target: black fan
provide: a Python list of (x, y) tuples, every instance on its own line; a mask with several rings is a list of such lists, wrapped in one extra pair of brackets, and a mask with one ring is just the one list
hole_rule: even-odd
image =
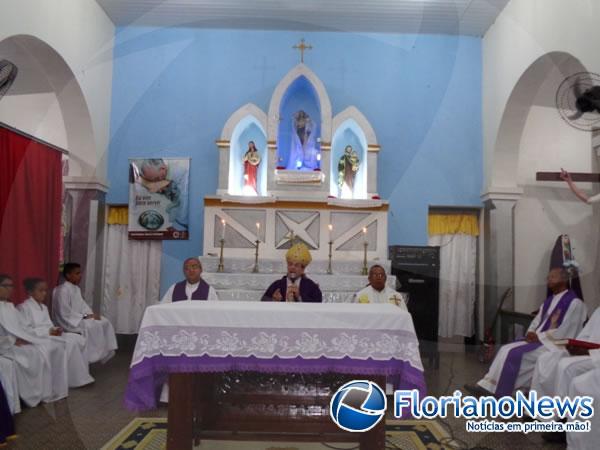
[(575, 128), (586, 131), (593, 131), (600, 130), (600, 75), (588, 72), (581, 72), (572, 75), (563, 80), (558, 89), (556, 95), (556, 105), (562, 118), (569, 124)]
[(11, 86), (16, 78), (18, 71), (17, 66), (7, 60), (2, 59), (4, 60), (0, 60), (0, 100)]

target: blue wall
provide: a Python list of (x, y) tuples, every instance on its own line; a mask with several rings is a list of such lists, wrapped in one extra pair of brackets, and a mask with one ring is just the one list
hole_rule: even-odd
[(118, 29), (115, 37), (111, 137), (109, 156), (109, 203), (127, 203), (127, 160), (131, 157), (191, 157), (190, 241), (165, 243), (161, 284), (162, 290), (181, 277), (181, 263), (186, 256), (202, 254), (203, 196), (215, 194), (217, 186), (218, 151), (214, 143), (229, 116), (242, 105), (251, 101), (267, 112), (272, 93), (280, 79), (299, 62), (299, 53), (291, 48), (302, 37), (315, 48), (305, 53), (305, 62), (323, 82), (329, 94), (334, 115), (352, 104), (358, 107), (372, 124), (382, 147), (379, 160), (379, 194), (390, 202), (389, 243), (420, 245), (427, 243), (427, 205), (478, 205), (482, 183), (481, 42), (479, 38), (459, 36), (363, 34), (311, 32), (205, 30), (182, 28), (150, 28), (128, 27)]

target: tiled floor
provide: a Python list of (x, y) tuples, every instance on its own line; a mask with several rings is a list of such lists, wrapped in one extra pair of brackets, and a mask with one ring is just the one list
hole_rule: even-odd
[[(16, 416), (16, 424), (19, 438), (8, 445), (7, 449), (42, 449), (46, 450), (99, 449), (137, 415), (123, 408), (123, 395), (127, 379), (131, 352), (123, 349), (106, 365), (94, 365), (91, 371), (96, 380), (93, 385), (71, 391), (68, 399), (34, 408), (27, 408), (20, 414)], [(455, 389), (460, 389), (464, 383), (479, 379), (485, 371), (485, 366), (478, 362), (475, 353), (466, 353), (461, 345), (445, 345), (441, 353), (439, 370), (433, 370), (426, 367), (426, 375), (429, 395), (451, 394)], [(448, 419), (444, 422), (459, 445), (446, 448), (461, 449), (480, 449), (509, 450), (533, 449), (562, 450), (566, 446), (545, 444), (539, 434), (495, 433), (466, 433), (464, 419)], [(166, 416), (166, 409), (162, 408), (156, 411), (140, 413), (143, 417)]]

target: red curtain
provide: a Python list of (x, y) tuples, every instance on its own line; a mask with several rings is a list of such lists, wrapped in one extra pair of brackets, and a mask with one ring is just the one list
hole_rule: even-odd
[(0, 126), (0, 273), (5, 273), (11, 276), (15, 283), (12, 299), (17, 304), (27, 298), (22, 283), (26, 277), (40, 277), (47, 281), (51, 292), (57, 281), (59, 258), (59, 244), (61, 237), (62, 180), (61, 153), (48, 146), (23, 136)]

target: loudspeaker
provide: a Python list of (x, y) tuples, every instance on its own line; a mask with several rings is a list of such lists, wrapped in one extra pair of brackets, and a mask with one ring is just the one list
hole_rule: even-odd
[(405, 246), (389, 246), (389, 256), (392, 266), (392, 274), (396, 276), (397, 282), (396, 290), (408, 293), (408, 309), (412, 316), (415, 329), (420, 345), (421, 355), (429, 359), (430, 367), (439, 367), (438, 339), (439, 289), (439, 247)]

